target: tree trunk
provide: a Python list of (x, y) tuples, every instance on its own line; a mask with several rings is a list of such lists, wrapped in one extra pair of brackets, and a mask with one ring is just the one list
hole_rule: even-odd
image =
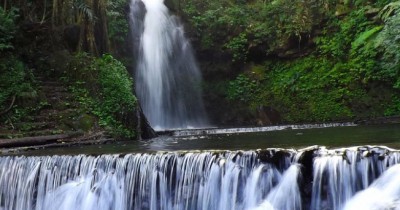
[(0, 116), (1, 116), (8, 113), (12, 108), (14, 104), (16, 99), (16, 95), (15, 94), (12, 98), (12, 100), (10, 106), (5, 110), (1, 112), (0, 111)]

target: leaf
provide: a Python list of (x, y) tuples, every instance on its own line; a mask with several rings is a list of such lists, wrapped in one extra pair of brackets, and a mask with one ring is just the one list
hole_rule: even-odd
[(392, 16), (394, 12), (395, 11), (400, 8), (400, 1), (395, 1), (397, 2), (392, 2), (384, 6), (384, 8), (379, 12), (378, 16), (385, 22), (389, 19), (388, 18)]
[(368, 42), (369, 39), (378, 32), (382, 30), (383, 28), (383, 26), (377, 26), (360, 34), (354, 42), (352, 42), (352, 51), (354, 51), (359, 48), (359, 47), (367, 42)]

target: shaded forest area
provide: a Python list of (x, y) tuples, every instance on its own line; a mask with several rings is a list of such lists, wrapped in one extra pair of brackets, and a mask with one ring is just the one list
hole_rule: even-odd
[[(399, 63), (400, 55), (400, 1), (376, 0), (166, 0), (166, 5), (184, 22), (187, 35), (192, 41), (204, 78), (203, 89), (207, 110), (214, 123), (218, 125), (264, 125), (280, 123), (292, 123), (366, 120), (384, 116), (400, 116), (400, 86)], [(129, 26), (129, 2), (125, 0), (44, 0), (0, 0), (0, 138), (10, 138), (48, 134), (59, 134), (71, 132), (82, 132), (93, 135), (105, 135), (117, 138), (133, 138), (137, 129), (136, 110), (137, 103), (133, 91), (133, 81), (127, 70), (133, 69), (132, 50)]]
[(50, 135), (69, 133), (73, 136), (82, 133), (89, 138), (134, 138), (136, 127), (136, 99), (133, 93), (133, 81), (126, 68), (131, 61), (125, 58), (131, 55), (125, 44), (128, 36), (129, 28), (127, 15), (129, 8), (127, 1), (87, 0), (49, 0), (45, 1), (25, 0), (2, 0), (0, 10), (0, 122), (1, 138), (14, 138), (27, 136)]

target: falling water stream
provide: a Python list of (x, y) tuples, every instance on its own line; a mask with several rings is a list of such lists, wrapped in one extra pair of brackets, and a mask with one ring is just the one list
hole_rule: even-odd
[(0, 209), (48, 210), (59, 209), (93, 209), (178, 210), (291, 210), (295, 209), (314, 210), (328, 209), (335, 210), (346, 210), (361, 206), (368, 206), (360, 209), (382, 209), (397, 208), (400, 197), (399, 171), (400, 152), (383, 147), (359, 147), (330, 150), (323, 147), (313, 147), (300, 150), (269, 149), (252, 151), (174, 152), (147, 154), (106, 155), (96, 156), (81, 155), (73, 156), (50, 156), (14, 157), (10, 156), (0, 157)]
[(168, 8), (164, 5), (163, 0), (131, 0), (131, 19), (132, 33), (135, 41), (137, 66), (136, 69), (136, 92), (144, 113), (152, 127), (158, 130), (184, 129), (191, 128), (205, 127), (207, 123), (207, 118), (204, 109), (201, 93), (201, 75), (192, 51), (191, 45), (184, 35), (184, 30), (177, 17), (169, 13)]

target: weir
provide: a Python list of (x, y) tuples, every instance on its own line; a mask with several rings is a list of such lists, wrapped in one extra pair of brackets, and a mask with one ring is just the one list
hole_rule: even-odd
[[(365, 198), (377, 198), (368, 202), (386, 209), (397, 203), (400, 197), (398, 179), (400, 153), (385, 147), (357, 147), (344, 149), (328, 150), (323, 147), (313, 147), (300, 150), (269, 149), (265, 150), (245, 151), (174, 152), (164, 153), (89, 156), (85, 155), (71, 156), (0, 157), (0, 209), (100, 209), (175, 210), (252, 210), (265, 209), (288, 210), (296, 209), (313, 210), (319, 209), (346, 210), (363, 203)], [(384, 201), (377, 199), (384, 196)]]

